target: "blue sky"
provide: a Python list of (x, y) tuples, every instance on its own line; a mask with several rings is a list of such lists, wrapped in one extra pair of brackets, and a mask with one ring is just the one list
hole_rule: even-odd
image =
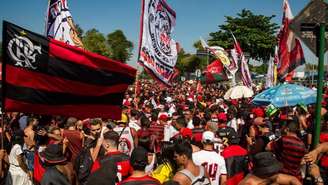
[[(225, 16), (234, 16), (244, 8), (249, 9), (258, 14), (269, 15), (277, 15), (273, 20), (280, 25), (282, 14), (282, 0), (167, 0), (168, 4), (176, 11), (177, 17), (177, 21), (173, 36), (175, 40), (179, 42), (185, 51), (193, 53), (195, 51), (192, 45), (199, 37), (208, 38), (208, 33), (213, 32), (218, 30), (218, 25), (223, 24), (225, 20)], [(128, 39), (132, 41), (134, 45), (134, 55), (128, 63), (133, 66), (136, 66), (137, 51), (139, 38), (141, 6), (141, 0), (69, 0), (68, 4), (72, 14), (74, 21), (82, 27), (84, 31), (92, 28), (96, 28), (101, 32), (107, 34), (118, 29), (123, 30)], [(0, 21), (7, 20), (24, 27), (35, 32), (44, 34), (45, 17), (47, 5), (47, 0), (1, 0), (0, 5)], [(295, 17), (299, 12), (310, 0), (289, 0), (290, 6)], [(304, 46), (305, 57), (307, 61), (312, 63), (317, 61), (316, 57)], [(2, 31), (2, 23), (0, 29)], [(3, 36), (0, 36), (1, 41)]]

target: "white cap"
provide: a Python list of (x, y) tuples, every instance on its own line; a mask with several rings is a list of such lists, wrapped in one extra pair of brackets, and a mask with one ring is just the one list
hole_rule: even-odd
[(213, 132), (209, 131), (205, 131), (202, 136), (202, 142), (212, 142), (210, 143), (214, 142), (215, 138), (215, 136)]
[(167, 97), (166, 100), (167, 103), (171, 103), (173, 100), (171, 97)]

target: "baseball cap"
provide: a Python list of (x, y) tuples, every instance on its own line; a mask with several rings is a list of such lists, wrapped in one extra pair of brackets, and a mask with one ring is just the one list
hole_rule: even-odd
[(202, 142), (207, 143), (213, 143), (215, 138), (215, 136), (213, 132), (209, 131), (205, 131), (202, 136)]
[(180, 130), (180, 134), (184, 137), (187, 137), (191, 139), (192, 137), (192, 130), (188, 128), (183, 128)]
[(276, 112), (277, 114), (278, 109), (273, 105), (271, 103), (268, 107), (267, 105), (266, 111), (266, 115), (269, 117), (273, 116)]
[(226, 122), (227, 120), (227, 115), (224, 113), (222, 112), (218, 114), (218, 119), (219, 121), (223, 121)]
[(166, 121), (167, 121), (168, 117), (168, 115), (164, 114), (163, 114), (159, 116), (159, 120)]
[(265, 113), (263, 109), (259, 107), (255, 107), (257, 108), (254, 108), (250, 111), (254, 114), (255, 114), (256, 117), (264, 117), (265, 115)]

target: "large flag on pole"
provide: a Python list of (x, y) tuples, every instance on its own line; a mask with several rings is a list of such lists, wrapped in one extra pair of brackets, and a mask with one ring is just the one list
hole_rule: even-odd
[(47, 15), (46, 26), (46, 35), (51, 38), (64, 42), (67, 44), (83, 48), (83, 44), (78, 36), (78, 32), (73, 21), (71, 14), (68, 7), (68, 3), (67, 0), (49, 0)]
[(280, 31), (278, 35), (278, 47), (279, 45), (278, 52), (279, 59), (278, 70), (278, 77), (279, 79), (283, 79), (291, 72), (297, 67), (304, 64), (305, 62), (303, 51), (300, 41), (296, 38), (294, 33), (289, 29), (289, 25), (293, 18), (293, 17), (289, 4), (287, 0), (284, 0), (283, 5), (283, 9), (284, 13), (283, 14), (282, 25)]
[[(234, 40), (234, 50), (235, 50), (237, 55), (240, 60), (240, 72), (241, 70), (243, 84), (248, 87), (250, 87), (252, 86), (252, 82), (251, 75), (249, 71), (247, 60), (241, 48), (239, 43), (236, 39), (233, 33), (231, 31), (232, 36)], [(234, 59), (234, 56), (233, 57)]]
[(202, 47), (210, 52), (215, 58), (220, 60), (226, 69), (233, 74), (234, 73), (238, 70), (238, 67), (235, 62), (231, 62), (228, 56), (229, 55), (228, 52), (225, 51), (225, 49), (219, 46), (208, 46), (206, 42), (201, 38), (200, 39)]
[(133, 84), (137, 70), (127, 65), (87, 51), (71, 46), (59, 41), (36, 34), (25, 29), (4, 21), (3, 28), (3, 96), (3, 103), (5, 111), (12, 111), (33, 113), (40, 114), (72, 116), (81, 118), (94, 117), (117, 119), (121, 119), (121, 107), (124, 94), (129, 85)]
[(139, 55), (138, 60), (139, 64), (143, 66), (146, 71), (150, 74), (157, 80), (162, 83), (166, 85), (170, 85), (170, 81), (171, 77), (174, 73), (174, 68), (176, 64), (177, 58), (177, 43), (171, 38), (171, 34), (175, 25), (176, 15), (175, 13), (164, 0), (142, 0), (141, 33), (139, 48)]

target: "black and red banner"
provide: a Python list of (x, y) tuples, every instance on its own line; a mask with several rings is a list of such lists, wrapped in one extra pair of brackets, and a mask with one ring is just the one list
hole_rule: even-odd
[(3, 26), (3, 71), (2, 75), (3, 81), (3, 106), (6, 111), (26, 112), (40, 114), (74, 116), (79, 118), (96, 117), (120, 119), (121, 115), (121, 107), (123, 98), (128, 85), (133, 84), (137, 70), (127, 65), (67, 44), (37, 34), (17, 26), (8, 22), (4, 21)]

